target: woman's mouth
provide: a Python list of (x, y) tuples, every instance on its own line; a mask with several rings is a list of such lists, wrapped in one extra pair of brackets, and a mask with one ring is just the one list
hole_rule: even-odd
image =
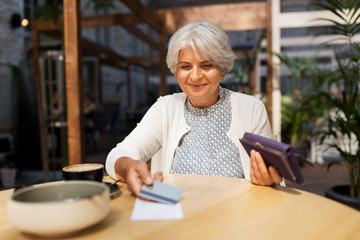
[(204, 86), (207, 84), (188, 84), (192, 87), (195, 88), (199, 88)]

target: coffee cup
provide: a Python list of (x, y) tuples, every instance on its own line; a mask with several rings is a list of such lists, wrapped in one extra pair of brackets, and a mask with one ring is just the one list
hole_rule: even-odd
[(63, 177), (64, 180), (90, 180), (94, 181), (103, 182), (102, 181), (104, 174), (104, 166), (103, 164), (95, 163), (85, 163), (81, 164), (76, 164), (67, 166), (62, 169)]

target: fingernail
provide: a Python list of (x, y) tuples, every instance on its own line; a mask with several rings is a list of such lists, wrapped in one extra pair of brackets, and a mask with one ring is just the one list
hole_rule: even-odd
[(150, 176), (148, 177), (147, 177), (145, 181), (147, 182), (145, 183), (151, 183), (152, 179)]

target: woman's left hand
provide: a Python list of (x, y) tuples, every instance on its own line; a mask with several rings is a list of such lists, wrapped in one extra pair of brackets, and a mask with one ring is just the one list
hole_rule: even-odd
[(259, 185), (266, 186), (272, 185), (275, 184), (279, 184), (282, 180), (282, 178), (277, 171), (273, 166), (267, 167), (260, 153), (254, 150), (253, 149), (250, 153), (251, 160), (250, 161), (251, 168), (250, 171), (250, 176), (252, 183)]

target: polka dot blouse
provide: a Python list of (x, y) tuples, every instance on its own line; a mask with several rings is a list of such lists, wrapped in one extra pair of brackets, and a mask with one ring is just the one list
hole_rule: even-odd
[(230, 95), (229, 90), (219, 87), (219, 92), (220, 98), (217, 103), (207, 108), (202, 109), (193, 107), (188, 98), (185, 103), (185, 119), (191, 130), (182, 137), (176, 149), (171, 172), (181, 174), (195, 174), (221, 176), (236, 177), (243, 178), (244, 175), (241, 163), (239, 150), (236, 146), (226, 134), (229, 130), (232, 116), (231, 110)]

